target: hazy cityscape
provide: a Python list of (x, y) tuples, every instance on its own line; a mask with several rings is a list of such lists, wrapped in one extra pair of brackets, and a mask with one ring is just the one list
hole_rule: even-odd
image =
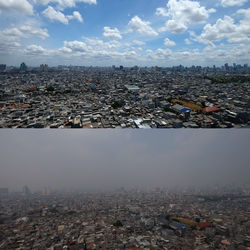
[(1, 152), (0, 201), (0, 249), (141, 249), (250, 249), (249, 227), (250, 209), (249, 160), (249, 135), (248, 130), (180, 130), (159, 130), (114, 130), (67, 130), (49, 133), (44, 130), (26, 130), (21, 134), (16, 130), (2, 129), (0, 147)]
[(103, 192), (77, 192), (67, 191), (59, 193), (46, 188), (41, 192), (31, 193), (26, 185), (21, 193), (5, 194), (1, 189), (0, 245), (1, 249), (243, 249), (248, 249), (250, 245), (250, 238), (248, 233), (250, 228), (250, 186), (241, 188), (223, 187), (216, 187), (212, 190), (206, 190), (186, 188), (177, 191), (160, 189), (150, 190), (140, 190), (136, 189), (128, 190), (121, 188), (115, 191)]
[(1, 65), (2, 71), (0, 75), (0, 127), (5, 128), (232, 128), (249, 127), (250, 108), (249, 95), (250, 69), (248, 65), (226, 64), (221, 67), (206, 67), (196, 66), (188, 67), (180, 66), (168, 68), (157, 67), (125, 67), (121, 66), (103, 67), (60, 66), (51, 68), (44, 64), (37, 68), (28, 68), (25, 63), (21, 63), (20, 68), (8, 67)]

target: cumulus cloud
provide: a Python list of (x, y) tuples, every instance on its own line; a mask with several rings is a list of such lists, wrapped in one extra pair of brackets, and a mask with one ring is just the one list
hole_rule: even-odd
[(204, 7), (200, 5), (200, 3), (196, 1), (184, 0), (169, 0), (166, 9), (164, 8), (158, 8), (156, 11), (156, 15), (159, 15), (165, 17), (169, 17), (169, 20), (166, 21), (165, 26), (159, 29), (160, 32), (167, 31), (167, 30), (173, 33), (182, 33), (188, 29), (188, 25), (192, 23), (198, 23), (203, 22), (208, 19), (209, 15), (215, 11), (214, 9), (210, 9), (208, 10)]
[(221, 5), (224, 7), (239, 6), (241, 6), (248, 2), (248, 0), (221, 0)]
[(200, 36), (193, 36), (196, 41), (206, 44), (209, 44), (213, 46), (213, 42), (217, 42), (222, 40), (223, 39), (227, 39), (229, 43), (239, 43), (250, 42), (249, 33), (250, 35), (250, 25), (249, 27), (250, 19), (250, 9), (242, 9), (237, 11), (237, 14), (242, 15), (244, 15), (244, 19), (240, 20), (241, 21), (237, 24), (236, 24), (233, 18), (229, 16), (225, 16), (223, 19), (219, 18), (214, 25), (209, 24), (205, 25), (202, 32)]
[(117, 41), (114, 40), (109, 42), (104, 42), (103, 40), (97, 39), (85, 38), (85, 40), (84, 40), (88, 46), (92, 47), (90, 48), (96, 51), (103, 50), (112, 50), (119, 49), (121, 47), (121, 43)]
[(107, 27), (105, 25), (103, 35), (104, 37), (116, 40), (118, 40), (122, 39), (122, 37), (119, 30), (117, 28), (111, 29), (113, 28)]
[(22, 24), (18, 26), (12, 26), (12, 27), (1, 30), (0, 31), (0, 48), (1, 54), (6, 53), (16, 53), (18, 52), (20, 47), (21, 47), (21, 40), (23, 39), (27, 39), (34, 36), (43, 39), (49, 37), (48, 30), (46, 29), (40, 28), (35, 22), (34, 24), (32, 20), (29, 20), (29, 22)]
[(75, 7), (77, 3), (95, 4), (97, 4), (97, 0), (32, 0), (36, 3), (44, 5), (53, 4), (51, 3), (57, 4), (57, 5), (60, 9), (69, 8)]
[(46, 17), (52, 21), (56, 21), (60, 22), (64, 24), (68, 24), (68, 19), (62, 12), (58, 11), (56, 11), (53, 7), (49, 6), (47, 6), (49, 7), (42, 12), (45, 17)]
[(188, 39), (187, 38), (184, 40), (187, 45), (189, 45), (193, 43)]
[(68, 15), (66, 16), (60, 11), (55, 10), (53, 7), (49, 6), (48, 5), (47, 9), (46, 9), (42, 12), (44, 16), (48, 18), (49, 20), (54, 21), (60, 22), (64, 24), (68, 24), (69, 22), (69, 20), (75, 19), (79, 21), (79, 22), (83, 22), (83, 19), (81, 15), (78, 11), (74, 11), (73, 14), (74, 15)]
[(88, 38), (84, 38), (84, 41), (65, 41), (63, 47), (58, 50), (58, 55), (62, 57), (62, 60), (66, 58), (73, 58), (77, 60), (76, 58), (81, 58), (81, 63), (83, 59), (87, 61), (85, 62), (101, 65), (102, 63), (106, 64), (111, 62), (118, 61), (121, 63), (121, 61), (135, 61), (138, 56), (136, 52), (131, 48), (127, 48), (125, 44), (121, 44), (121, 43), (115, 40), (108, 42), (104, 42), (103, 40)]
[(0, 31), (0, 54), (7, 54), (11, 52), (17, 52), (21, 45), (19, 41), (19, 40), (14, 37), (3, 35)]
[(42, 47), (38, 45), (31, 45), (29, 46), (25, 49), (25, 53), (29, 55), (42, 55), (46, 54), (46, 50)]
[(0, 9), (1, 9), (9, 11), (15, 11), (20, 12), (26, 14), (32, 15), (33, 13), (33, 6), (26, 0), (0, 0)]
[(139, 46), (145, 45), (145, 42), (137, 40), (132, 41), (135, 42), (133, 43)]
[(140, 18), (137, 15), (130, 20), (128, 25), (130, 29), (130, 32), (137, 32), (143, 35), (154, 36), (158, 36), (158, 33), (150, 26), (150, 22), (146, 21), (144, 21)]
[(47, 29), (43, 29), (39, 27), (34, 26), (27, 24), (25, 24), (18, 27), (14, 27), (2, 30), (1, 33), (6, 36), (13, 37), (15, 37), (19, 39), (22, 38), (28, 38), (31, 36), (36, 36), (42, 39), (49, 37), (49, 35)]
[(165, 38), (164, 43), (166, 46), (175, 46), (176, 44), (176, 43), (168, 38)]
[(68, 15), (67, 17), (69, 20), (74, 19), (78, 20), (79, 22), (83, 22), (83, 19), (81, 15), (78, 11), (74, 11), (72, 15)]
[(65, 41), (64, 43), (64, 47), (62, 49), (65, 51), (67, 51), (71, 53), (72, 52), (77, 52), (75, 53), (82, 52), (86, 52), (88, 51), (88, 47), (87, 47), (86, 43), (79, 41), (69, 41), (71, 42)]

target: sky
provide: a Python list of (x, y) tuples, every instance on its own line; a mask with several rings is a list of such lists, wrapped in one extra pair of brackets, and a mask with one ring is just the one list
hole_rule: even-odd
[(59, 65), (102, 66), (120, 65), (129, 66), (166, 66), (181, 65), (188, 66), (195, 65), (210, 66), (214, 65), (220, 66), (225, 63), (250, 64), (250, 0), (131, 0), (0, 0), (0, 63), (18, 66), (23, 61), (32, 66), (38, 66), (43, 63), (53, 66)]
[(123, 187), (128, 188), (168, 188), (188, 186), (206, 187), (208, 185), (213, 187), (217, 185), (240, 185), (245, 183), (249, 184), (250, 169), (249, 164), (249, 158), (250, 138), (248, 129), (217, 130), (118, 130), (12, 130), (0, 129), (0, 187), (6, 187), (13, 191), (21, 191), (23, 186), (27, 185), (33, 191), (49, 187), (53, 189), (80, 189), (84, 190), (95, 189), (105, 190)]

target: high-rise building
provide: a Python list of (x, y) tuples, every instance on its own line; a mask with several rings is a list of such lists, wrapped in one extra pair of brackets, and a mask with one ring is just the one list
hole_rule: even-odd
[(49, 196), (51, 193), (51, 191), (49, 187), (45, 187), (43, 190), (43, 195)]
[(20, 67), (20, 71), (25, 72), (27, 71), (27, 67), (25, 63), (23, 63), (25, 62), (21, 63)]
[(46, 64), (41, 64), (40, 66), (40, 70), (43, 72), (47, 72), (48, 70), (48, 65)]
[(27, 187), (29, 186), (24, 186), (23, 189), (23, 194), (25, 195), (29, 195), (31, 193), (29, 188)]
[(6, 65), (4, 64), (0, 64), (0, 72), (4, 72), (6, 69)]
[(225, 70), (228, 71), (229, 70), (229, 66), (227, 62), (225, 65)]

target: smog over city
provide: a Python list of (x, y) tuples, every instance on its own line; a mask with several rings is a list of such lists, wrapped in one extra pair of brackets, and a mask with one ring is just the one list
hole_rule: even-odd
[(239, 131), (202, 130), (198, 131), (188, 130), (180, 131), (176, 130), (172, 131), (145, 130), (141, 131), (128, 130), (122, 131), (103, 130), (97, 131), (37, 131), (33, 130), (23, 131), (16, 131), (2, 130), (0, 146), (1, 150), (1, 174), (0, 181), (1, 185), (17, 191), (22, 189), (23, 185), (28, 185), (32, 191), (36, 191), (47, 186), (53, 189), (74, 189), (87, 190), (96, 189), (101, 190), (124, 187), (129, 188), (151, 188), (162, 187), (167, 188), (191, 186), (203, 187), (216, 185), (221, 186), (230, 184), (236, 185), (249, 183), (250, 172), (248, 151), (250, 144), (248, 129)]

